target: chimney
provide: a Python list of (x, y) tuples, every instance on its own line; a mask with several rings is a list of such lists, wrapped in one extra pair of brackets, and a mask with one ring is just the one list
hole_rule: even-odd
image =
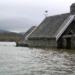
[(71, 15), (75, 15), (75, 3), (73, 3), (70, 7), (70, 13)]

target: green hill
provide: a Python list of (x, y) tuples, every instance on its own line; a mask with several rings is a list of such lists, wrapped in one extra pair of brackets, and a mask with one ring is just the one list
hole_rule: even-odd
[(0, 41), (13, 41), (16, 42), (19, 38), (20, 40), (20, 36), (21, 38), (23, 34), (20, 34), (11, 32), (7, 33), (9, 32), (3, 32), (5, 33), (0, 33)]

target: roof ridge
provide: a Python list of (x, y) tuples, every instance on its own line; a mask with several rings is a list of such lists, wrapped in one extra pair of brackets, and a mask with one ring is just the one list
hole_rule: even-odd
[(69, 14), (71, 13), (62, 13), (64, 14), (60, 14), (51, 16), (45, 17), (47, 18), (56, 17), (54, 16), (59, 16)]

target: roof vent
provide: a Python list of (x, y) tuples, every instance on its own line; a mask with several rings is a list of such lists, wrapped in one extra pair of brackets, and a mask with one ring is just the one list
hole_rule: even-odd
[(70, 7), (70, 13), (71, 15), (75, 15), (75, 3), (73, 3)]

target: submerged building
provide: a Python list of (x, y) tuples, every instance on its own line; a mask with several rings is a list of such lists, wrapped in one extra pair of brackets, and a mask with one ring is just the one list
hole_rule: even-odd
[(16, 42), (16, 46), (28, 46), (28, 39), (27, 39), (29, 35), (33, 32), (36, 27), (37, 26), (32, 26), (20, 39)]
[[(47, 17), (46, 17), (40, 25), (36, 27), (33, 31), (27, 38), (28, 39), (27, 42), (28, 46), (37, 47), (48, 47), (53, 48), (51, 47), (56, 48), (75, 48), (75, 3), (73, 3), (70, 7), (70, 13), (67, 13), (53, 16)], [(24, 40), (23, 40), (24, 42), (26, 41)]]

